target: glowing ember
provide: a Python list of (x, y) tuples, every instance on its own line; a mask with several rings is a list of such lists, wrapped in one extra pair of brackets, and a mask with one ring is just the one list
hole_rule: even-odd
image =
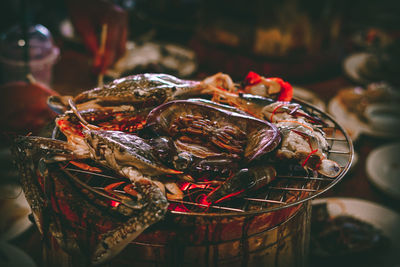
[(120, 204), (121, 203), (116, 201), (110, 200), (110, 206), (114, 207), (118, 207)]

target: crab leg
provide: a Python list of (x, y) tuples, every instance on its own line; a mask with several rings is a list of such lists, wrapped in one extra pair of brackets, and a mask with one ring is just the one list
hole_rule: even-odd
[(139, 194), (143, 196), (143, 202), (149, 204), (144, 208), (139, 210), (137, 215), (131, 218), (120, 226), (102, 235), (101, 236), (100, 242), (95, 248), (92, 260), (92, 264), (100, 264), (115, 256), (148, 227), (163, 218), (167, 210), (168, 202), (161, 191), (154, 183), (147, 179), (138, 179), (134, 183), (135, 189)]
[[(133, 185), (131, 184), (127, 184), (123, 180), (122, 182), (113, 183), (105, 187), (104, 190), (109, 193), (118, 198), (122, 204), (134, 209), (141, 209), (147, 204), (141, 202), (142, 196), (135, 190)], [(113, 190), (123, 184), (126, 184), (124, 187), (123, 188), (124, 192), (136, 198), (137, 200), (138, 201), (134, 201), (132, 198), (120, 193)]]
[(224, 183), (219, 186), (207, 195), (206, 200), (208, 202), (211, 204), (215, 204), (244, 194), (249, 191), (253, 191), (258, 189), (266, 185), (276, 178), (276, 172), (275, 168), (270, 165), (266, 166), (257, 166), (249, 168), (241, 169), (231, 177), (227, 179)]

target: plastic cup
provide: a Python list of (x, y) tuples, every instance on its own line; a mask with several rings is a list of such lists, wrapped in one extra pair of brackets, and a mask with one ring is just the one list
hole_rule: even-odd
[[(28, 34), (29, 42), (29, 66), (30, 72), (35, 79), (49, 86), (52, 81), (52, 71), (55, 63), (59, 56), (59, 48), (55, 46), (51, 34), (45, 26), (41, 25), (36, 25), (29, 28)], [(0, 66), (1, 70), (0, 75), (1, 82), (5, 83), (13, 81), (21, 81), (26, 80), (27, 70), (27, 64), (24, 59), (25, 42), (23, 38), (22, 31), (19, 26), (15, 26), (0, 37)]]

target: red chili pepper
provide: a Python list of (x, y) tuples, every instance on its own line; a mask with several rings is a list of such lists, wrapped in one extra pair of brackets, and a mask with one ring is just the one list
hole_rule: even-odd
[(283, 101), (288, 102), (292, 100), (293, 94), (293, 89), (290, 83), (286, 82), (280, 78), (274, 77), (270, 78), (268, 78), (275, 81), (279, 83), (281, 87), (281, 91), (278, 97), (278, 101)]
[(261, 76), (258, 74), (252, 71), (250, 71), (245, 78), (244, 82), (246, 86), (247, 85), (254, 85), (259, 83), (260, 81), (261, 83)]
[(316, 150), (312, 150), (302, 164), (302, 168), (303, 167), (305, 166), (312, 155), (313, 154), (319, 151), (317, 150), (319, 149), (314, 149)]
[(284, 104), (280, 104), (276, 106), (273, 111), (270, 117), (270, 122), (273, 122), (273, 117), (277, 111), (280, 107), (284, 106)]
[(318, 163), (315, 167), (315, 171), (316, 169), (317, 171), (322, 163), (322, 160), (326, 157), (323, 156), (321, 158), (320, 156), (320, 161)]

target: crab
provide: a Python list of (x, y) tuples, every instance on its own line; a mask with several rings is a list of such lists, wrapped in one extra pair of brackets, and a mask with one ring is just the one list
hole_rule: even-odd
[[(253, 117), (204, 104), (200, 102), (184, 100), (175, 100), (161, 105), (150, 112), (146, 119), (148, 127), (158, 134), (174, 137), (177, 147), (201, 158), (223, 154), (225, 152), (229, 153), (232, 157), (238, 157), (246, 162), (252, 161), (273, 150), (280, 143), (280, 135), (275, 126), (265, 121), (260, 120)], [(185, 136), (188, 132), (191, 136)]]
[[(226, 103), (257, 118), (268, 121), (277, 126), (282, 135), (282, 143), (276, 154), (278, 159), (295, 159), (299, 161), (302, 166), (308, 169), (315, 170), (321, 174), (333, 178), (338, 176), (341, 170), (340, 166), (337, 162), (327, 159), (326, 151), (328, 150), (329, 146), (326, 140), (325, 135), (321, 128), (327, 125), (319, 118), (309, 114), (303, 110), (299, 104), (288, 102), (291, 98), (291, 87), (278, 79), (271, 79), (281, 84), (282, 88), (286, 87), (286, 89), (281, 91), (277, 99), (283, 99), (279, 102), (265, 96), (242, 93), (239, 87), (232, 91), (232, 87), (226, 88), (227, 87), (217, 86), (209, 78), (208, 86), (203, 88), (202, 93), (213, 95), (213, 99)], [(245, 82), (244, 92), (251, 92), (250, 87), (263, 83), (263, 77), (250, 73)], [(213, 77), (216, 78), (226, 81), (227, 77)], [(229, 82), (219, 82), (219, 84), (230, 84)]]
[(283, 137), (281, 147), (277, 151), (276, 156), (281, 159), (295, 159), (299, 161), (303, 167), (314, 170), (323, 175), (333, 178), (339, 175), (341, 168), (337, 162), (327, 159), (325, 152), (329, 149), (329, 145), (325, 137), (325, 134), (320, 127), (327, 125), (317, 117), (309, 115), (304, 111), (300, 109), (300, 105), (294, 103), (280, 102), (275, 103), (265, 106), (262, 113), (269, 121), (274, 122), (281, 132)]
[[(47, 237), (48, 231), (57, 240), (60, 246), (67, 251), (74, 253), (82, 253), (82, 246), (87, 248), (90, 253), (90, 263), (95, 265), (103, 263), (116, 255), (135, 238), (149, 226), (163, 218), (167, 210), (168, 204), (163, 192), (145, 175), (131, 179), (131, 191), (135, 191), (136, 199), (134, 206), (122, 201), (126, 209), (133, 211), (129, 213), (124, 212), (118, 217), (109, 216), (100, 208), (87, 198), (83, 198), (70, 184), (70, 180), (65, 175), (60, 167), (53, 165), (59, 162), (86, 156), (75, 154), (70, 144), (62, 141), (32, 136), (27, 137), (18, 137), (15, 141), (13, 153), (20, 171), (22, 185), (28, 201), (32, 208), (36, 224), (43, 235)], [(79, 232), (88, 227), (93, 230), (83, 234)], [(133, 198), (129, 200), (133, 202)]]
[(55, 111), (60, 114), (69, 109), (69, 99), (75, 103), (79, 111), (91, 109), (102, 109), (106, 107), (112, 108), (114, 111), (131, 110), (139, 110), (150, 107), (155, 107), (167, 101), (179, 98), (185, 96), (199, 93), (199, 90), (203, 89), (203, 83), (196, 81), (182, 80), (167, 74), (155, 74), (148, 73), (129, 76), (115, 80), (109, 84), (83, 92), (75, 97), (69, 96), (53, 96), (48, 99), (48, 105)]
[[(132, 218), (119, 228), (104, 234), (92, 256), (92, 263), (98, 263), (103, 262), (115, 255), (134, 238), (138, 235), (138, 229), (143, 230), (154, 222), (162, 218), (168, 208), (168, 202), (163, 191), (159, 187), (161, 183), (154, 182), (151, 177), (162, 174), (176, 174), (180, 172), (164, 167), (155, 160), (150, 149), (146, 150), (149, 145), (140, 137), (117, 131), (83, 130), (87, 146), (86, 149), (78, 148), (67, 142), (46, 138), (31, 136), (18, 138), (14, 149), (23, 182), (24, 189), (36, 214), (42, 214), (43, 206), (43, 194), (31, 186), (38, 183), (34, 181), (37, 170), (44, 176), (48, 173), (46, 165), (53, 162), (66, 161), (90, 158), (102, 165), (110, 168), (122, 176), (128, 178), (134, 187), (126, 191), (134, 196), (134, 200), (123, 198), (118, 200), (130, 208), (138, 210), (139, 214), (143, 214), (144, 218), (135, 213)], [(42, 219), (36, 218), (38, 225), (42, 225)], [(105, 188), (109, 191), (114, 188)], [(69, 198), (65, 197), (68, 203)]]
[[(213, 202), (229, 199), (223, 196), (235, 196), (244, 188), (253, 188), (250, 184), (255, 183), (259, 176), (254, 176), (254, 179), (244, 180), (240, 172), (244, 165), (258, 160), (273, 151), (280, 144), (280, 134), (276, 127), (270, 123), (255, 118), (251, 116), (235, 112), (232, 108), (228, 109), (221, 107), (216, 103), (193, 100), (175, 100), (164, 104), (152, 110), (146, 118), (147, 125), (155, 134), (172, 137), (179, 154), (182, 158), (186, 156), (187, 161), (180, 166), (174, 165), (177, 169), (193, 175), (196, 171), (208, 172), (207, 176), (222, 179), (222, 183), (210, 196)], [(212, 179), (208, 178), (205, 182), (216, 183)], [(274, 175), (269, 175), (270, 179), (264, 179), (272, 182)], [(246, 184), (242, 189), (237, 186)], [(223, 178), (224, 171), (227, 175)], [(229, 170), (225, 169), (229, 165)]]
[[(105, 86), (84, 92), (75, 97), (66, 96), (50, 98), (48, 102), (53, 109), (61, 113), (55, 123), (66, 141), (30, 136), (16, 138), (14, 152), (26, 196), (32, 207), (36, 222), (43, 235), (49, 230), (62, 247), (69, 251), (79, 250), (85, 242), (89, 243), (90, 264), (101, 264), (117, 254), (146, 228), (164, 217), (168, 207), (168, 200), (182, 200), (184, 196), (177, 183), (180, 179), (190, 183), (212, 185), (213, 190), (204, 198), (207, 204), (218, 203), (266, 185), (276, 178), (276, 172), (273, 166), (265, 164), (264, 159), (274, 155), (285, 159), (294, 157), (308, 168), (331, 171), (331, 163), (325, 159), (326, 140), (314, 124), (320, 123), (297, 107), (293, 109), (280, 106), (271, 117), (289, 116), (293, 123), (267, 119), (274, 100), (259, 96), (239, 93), (239, 87), (225, 74), (217, 74), (201, 82), (181, 80), (172, 76), (163, 74), (140, 74), (119, 79)], [(72, 164), (83, 170), (94, 172), (111, 169), (118, 179), (100, 189), (94, 189), (62, 171), (64, 164)], [(220, 103), (202, 99), (179, 100), (190, 95), (212, 94)], [(93, 192), (107, 196), (120, 204), (111, 206), (106, 201), (97, 198)], [(265, 81), (271, 90), (283, 85), (278, 80), (271, 79)], [(85, 237), (85, 227), (94, 225), (96, 235)], [(69, 222), (67, 228), (63, 227), (65, 219)], [(78, 188), (80, 192), (75, 192), (72, 188)], [(335, 169), (332, 177), (338, 173)], [(50, 219), (46, 219), (50, 210)]]

